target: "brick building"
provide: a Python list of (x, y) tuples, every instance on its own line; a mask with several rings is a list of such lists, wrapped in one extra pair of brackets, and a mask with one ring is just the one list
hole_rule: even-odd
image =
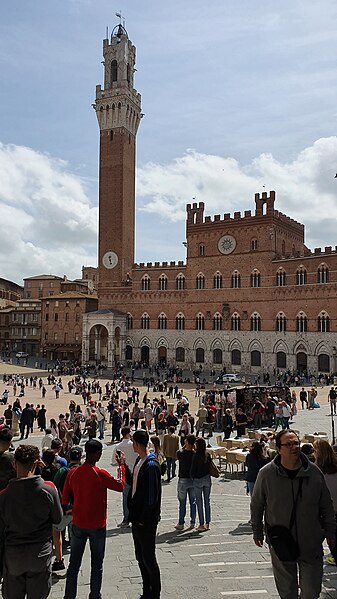
[(23, 291), (23, 287), (11, 281), (1, 278), (0, 279), (0, 309), (15, 305), (15, 302), (22, 298)]
[(275, 210), (275, 192), (255, 194), (255, 212), (205, 216), (203, 203), (187, 205), (186, 222), (187, 262), (160, 262), (134, 264), (135, 178), (135, 157), (136, 135), (141, 116), (140, 96), (132, 86), (136, 52), (121, 24), (115, 28), (110, 38), (103, 41), (104, 69), (104, 89), (97, 85), (95, 108), (100, 130), (99, 241), (99, 258), (98, 277), (99, 311), (84, 315), (82, 359), (106, 360), (110, 366), (116, 361), (139, 360), (152, 363), (163, 362), (191, 368), (201, 364), (220, 369), (224, 365), (228, 371), (250, 371), (254, 373), (275, 368), (317, 372), (336, 371), (337, 319), (337, 247), (311, 250), (304, 244), (304, 225)]
[(98, 302), (97, 297), (93, 295), (81, 293), (74, 291), (70, 291), (46, 297), (41, 300), (41, 355), (49, 361), (58, 360), (69, 360), (76, 361), (81, 359), (82, 334), (83, 322), (83, 315), (88, 312), (97, 310)]

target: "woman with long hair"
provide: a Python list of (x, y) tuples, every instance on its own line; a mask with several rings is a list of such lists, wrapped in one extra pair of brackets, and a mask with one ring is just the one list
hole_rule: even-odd
[(247, 489), (250, 495), (252, 495), (253, 490), (259, 470), (270, 460), (264, 456), (263, 445), (258, 441), (254, 441), (246, 458), (245, 464), (246, 466), (246, 471), (245, 480), (247, 484)]
[(196, 449), (192, 459), (190, 475), (193, 480), (193, 485), (195, 493), (199, 522), (197, 530), (201, 532), (209, 529), (211, 518), (210, 496), (212, 483), (210, 473), (210, 465), (211, 459), (210, 455), (206, 453), (206, 441), (202, 438), (197, 438), (195, 446)]
[[(314, 447), (315, 463), (323, 473), (333, 502), (336, 522), (337, 522), (337, 456), (330, 444), (324, 439), (319, 439), (314, 442)], [(337, 565), (337, 530), (336, 528), (335, 546), (331, 551), (332, 557), (327, 557), (326, 561), (332, 565)]]
[(188, 412), (185, 412), (182, 417), (180, 428), (178, 434), (180, 438), (181, 447), (183, 448), (184, 446), (185, 440), (188, 435), (191, 434), (191, 424), (189, 420), (189, 416)]

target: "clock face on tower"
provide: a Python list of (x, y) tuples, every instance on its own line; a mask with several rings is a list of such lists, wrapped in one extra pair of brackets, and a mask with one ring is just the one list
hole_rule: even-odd
[(218, 244), (218, 248), (221, 253), (227, 255), (233, 252), (236, 246), (236, 242), (235, 238), (231, 235), (224, 235), (219, 239)]
[(115, 268), (118, 263), (118, 257), (116, 253), (112, 251), (107, 251), (104, 255), (102, 259), (103, 266), (107, 269), (111, 269)]

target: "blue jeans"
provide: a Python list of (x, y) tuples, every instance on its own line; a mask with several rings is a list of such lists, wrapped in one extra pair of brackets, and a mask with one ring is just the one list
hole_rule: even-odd
[(186, 510), (187, 494), (189, 498), (190, 510), (190, 520), (191, 524), (195, 524), (196, 514), (196, 501), (194, 488), (193, 484), (193, 480), (188, 478), (179, 478), (177, 487), (179, 504), (179, 524), (183, 525), (185, 521)]
[(169, 480), (175, 476), (176, 470), (176, 462), (175, 458), (166, 457), (167, 467), (167, 479)]
[(127, 500), (129, 492), (131, 485), (125, 482), (123, 491), (122, 496), (123, 516), (123, 522), (129, 522), (129, 510), (127, 504)]
[(105, 420), (103, 419), (99, 421), (98, 421), (99, 439), (103, 439), (104, 437), (104, 430)]
[(207, 475), (198, 479), (193, 479), (194, 490), (195, 492), (196, 502), (199, 520), (199, 524), (201, 525), (210, 523), (211, 519), (210, 497), (211, 487), (212, 484), (210, 475)]
[(91, 554), (91, 566), (90, 589), (89, 599), (101, 599), (101, 591), (103, 568), (103, 561), (105, 552), (106, 534), (106, 528), (96, 529), (86, 529), (78, 528), (73, 523), (72, 527), (70, 560), (67, 572), (67, 576), (64, 599), (76, 599), (77, 593), (77, 582), (79, 570), (81, 566), (82, 559), (87, 540), (89, 539), (90, 550)]

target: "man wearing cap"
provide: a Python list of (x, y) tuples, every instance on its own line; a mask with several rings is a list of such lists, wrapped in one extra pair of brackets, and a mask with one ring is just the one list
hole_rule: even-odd
[(149, 434), (144, 430), (137, 430), (133, 435), (133, 449), (139, 456), (136, 461), (132, 477), (127, 469), (127, 478), (130, 477), (131, 488), (128, 496), (129, 519), (132, 523), (132, 532), (135, 549), (135, 553), (141, 573), (143, 584), (143, 599), (159, 599), (161, 589), (160, 572), (155, 553), (155, 540), (158, 523), (160, 519), (161, 493), (161, 474), (159, 462), (154, 452), (148, 450)]
[(101, 590), (106, 538), (107, 498), (107, 489), (123, 492), (125, 468), (116, 455), (118, 466), (118, 479), (113, 478), (106, 470), (97, 467), (96, 464), (101, 457), (103, 446), (97, 439), (91, 439), (85, 443), (86, 460), (83, 465), (79, 466), (68, 473), (62, 495), (62, 502), (66, 512), (71, 501), (73, 521), (71, 540), (71, 551), (66, 583), (64, 599), (76, 599), (78, 574), (87, 540), (89, 539), (91, 556), (90, 599), (101, 599)]

